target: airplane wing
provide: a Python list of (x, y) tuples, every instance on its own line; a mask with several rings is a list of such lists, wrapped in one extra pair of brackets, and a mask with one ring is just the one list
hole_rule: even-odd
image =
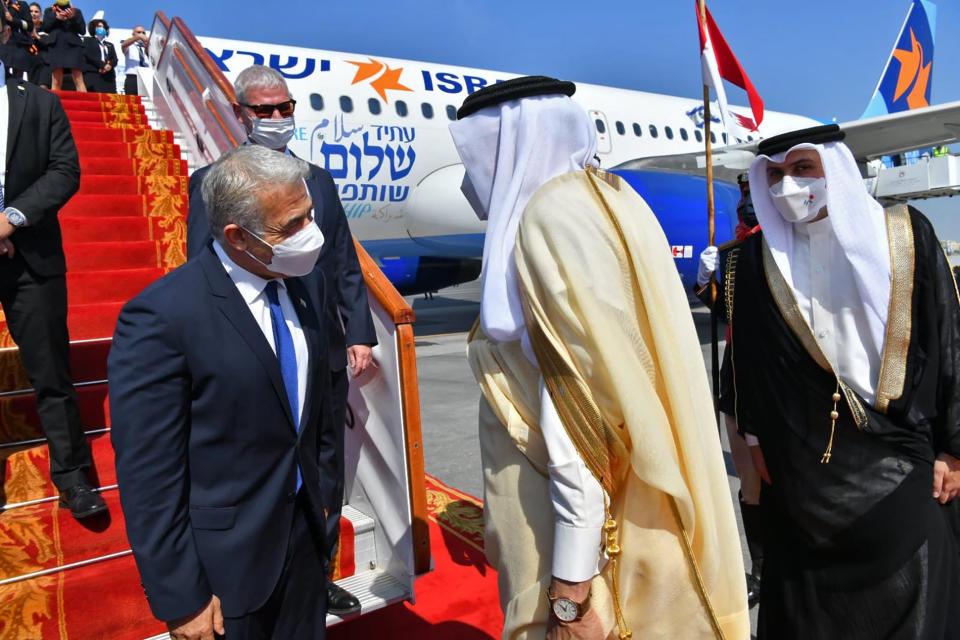
[[(846, 134), (844, 141), (851, 150), (857, 161), (861, 163), (887, 155), (893, 155), (916, 149), (957, 142), (960, 138), (960, 101), (894, 113), (842, 123), (840, 127)], [(654, 170), (703, 176), (706, 172), (705, 152), (697, 152), (635, 159), (618, 165), (612, 169), (643, 170)], [(718, 148), (712, 152), (715, 179), (735, 182), (737, 175), (746, 171), (756, 153), (758, 141), (738, 145)]]

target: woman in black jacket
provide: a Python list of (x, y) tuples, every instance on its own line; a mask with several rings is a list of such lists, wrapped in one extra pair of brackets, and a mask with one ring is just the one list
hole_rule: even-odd
[(61, 90), (63, 70), (69, 68), (77, 91), (86, 92), (82, 71), (84, 66), (82, 34), (85, 30), (85, 23), (81, 11), (70, 4), (70, 0), (56, 0), (55, 4), (45, 10), (41, 29), (49, 34), (51, 43), (47, 51), (47, 59), (52, 72), (51, 90)]
[(31, 34), (34, 28), (28, 5), (26, 0), (11, 0), (5, 5), (4, 22), (11, 28), (9, 40), (0, 49), (0, 59), (8, 70), (17, 78), (22, 78), (23, 73), (32, 69), (35, 63), (35, 51)]

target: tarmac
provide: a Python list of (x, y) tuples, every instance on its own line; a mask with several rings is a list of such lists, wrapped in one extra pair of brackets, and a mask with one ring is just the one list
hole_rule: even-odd
[[(426, 472), (452, 487), (483, 499), (482, 476), (477, 426), (479, 391), (466, 358), (466, 337), (479, 314), (480, 282), (476, 281), (444, 289), (430, 296), (418, 295), (405, 298), (418, 316), (414, 328), (417, 359), (423, 441)], [(706, 308), (698, 303), (691, 308), (704, 358), (704, 365), (709, 377), (711, 368), (710, 315)], [(735, 473), (724, 428), (721, 437), (732, 501), (736, 505), (740, 482)], [(749, 557), (740, 517), (739, 508), (735, 508), (746, 565), (749, 569)], [(751, 610), (752, 626), (756, 628), (757, 607)], [(721, 341), (719, 351), (722, 357), (725, 342)], [(721, 325), (720, 338), (726, 335)]]

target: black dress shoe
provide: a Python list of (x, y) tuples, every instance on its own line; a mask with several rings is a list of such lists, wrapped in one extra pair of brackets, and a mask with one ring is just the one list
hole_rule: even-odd
[(59, 503), (60, 507), (69, 507), (73, 517), (79, 520), (106, 512), (108, 508), (103, 498), (85, 483), (80, 483), (60, 493)]
[(760, 591), (761, 583), (759, 578), (751, 574), (746, 574), (748, 605), (751, 608), (758, 604), (760, 596)]
[(359, 612), (361, 608), (359, 600), (353, 595), (329, 579), (327, 581), (327, 612), (334, 615), (341, 616), (353, 613)]

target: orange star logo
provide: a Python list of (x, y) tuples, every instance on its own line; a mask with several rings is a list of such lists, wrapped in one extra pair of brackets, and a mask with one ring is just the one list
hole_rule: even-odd
[(369, 62), (353, 61), (346, 61), (350, 64), (357, 66), (357, 71), (351, 84), (355, 84), (374, 77), (383, 70), (380, 76), (370, 82), (370, 85), (385, 102), (389, 102), (386, 94), (386, 90), (412, 91), (412, 89), (402, 84), (400, 78), (403, 68), (392, 69), (387, 65), (368, 57)]
[(910, 109), (929, 106), (925, 95), (929, 82), (932, 65), (932, 61), (923, 66), (923, 49), (912, 28), (910, 28), (911, 46), (910, 50), (899, 49), (894, 51), (893, 56), (901, 63), (894, 96), (894, 101), (898, 101), (909, 88), (914, 85), (907, 98), (907, 102)]

